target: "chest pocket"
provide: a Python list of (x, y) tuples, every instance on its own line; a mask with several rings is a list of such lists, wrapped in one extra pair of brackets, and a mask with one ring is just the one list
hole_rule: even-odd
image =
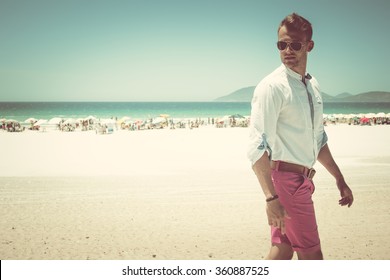
[(313, 103), (315, 107), (318, 104), (322, 105), (323, 102), (322, 97), (320, 93), (320, 89), (311, 83), (309, 83), (307, 87), (307, 89), (312, 93), (313, 99)]
[(313, 100), (314, 118), (313, 117), (314, 127), (317, 128), (319, 126), (321, 126), (323, 121), (323, 102), (319, 89), (314, 86), (314, 88), (311, 84), (308, 86), (308, 90), (311, 94)]

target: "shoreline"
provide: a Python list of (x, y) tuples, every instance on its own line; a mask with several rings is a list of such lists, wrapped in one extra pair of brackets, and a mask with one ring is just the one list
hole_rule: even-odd
[[(157, 117), (162, 114), (167, 114), (174, 119), (196, 119), (219, 118), (236, 114), (240, 114), (244, 116), (249, 116), (251, 111), (251, 102), (220, 102), (210, 101), (206, 102), (201, 101), (197, 102), (0, 102), (0, 119), (13, 119), (21, 123), (30, 118), (43, 119), (49, 120), (57, 117), (65, 119), (71, 118), (78, 119), (84, 119), (88, 116), (93, 116), (98, 119), (119, 119), (123, 117), (129, 117), (135, 120), (145, 120)], [(390, 118), (390, 103), (376, 102), (369, 103), (357, 102), (340, 102), (332, 103), (324, 102), (324, 113), (327, 115), (361, 115), (384, 113)]]
[[(218, 128), (231, 128), (240, 127), (245, 128), (249, 126), (250, 122), (250, 116), (244, 116), (239, 114), (227, 115), (222, 117), (194, 118), (172, 118), (166, 114), (162, 114), (158, 117), (143, 119), (134, 119), (126, 116), (119, 118), (99, 119), (93, 116), (78, 119), (54, 117), (49, 120), (45, 119), (41, 119), (29, 118), (22, 122), (10, 119), (0, 119), (0, 131), (13, 132), (23, 132), (29, 130), (44, 132), (53, 131), (71, 132), (78, 131), (86, 132), (91, 130), (101, 134), (111, 133), (122, 130), (131, 130), (129, 131), (142, 130), (164, 129), (168, 128), (175, 129), (207, 127), (212, 126)], [(390, 125), (390, 113), (387, 114), (382, 112), (376, 114), (372, 113), (368, 114), (323, 114), (323, 121), (325, 126), (329, 125), (342, 124), (366, 126), (386, 125)]]

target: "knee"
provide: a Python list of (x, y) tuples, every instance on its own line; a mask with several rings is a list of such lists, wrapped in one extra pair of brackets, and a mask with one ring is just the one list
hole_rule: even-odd
[(279, 244), (275, 245), (275, 243), (271, 248), (271, 249), (266, 259), (271, 260), (291, 260), (293, 257), (294, 252), (291, 247), (291, 246), (284, 244)]
[(301, 252), (297, 252), (298, 258), (298, 259), (303, 260), (323, 260), (323, 255), (321, 250), (318, 250), (318, 251), (307, 253)]
[(281, 253), (278, 259), (281, 260), (291, 260), (293, 258), (294, 252), (292, 249), (287, 251), (281, 252)]

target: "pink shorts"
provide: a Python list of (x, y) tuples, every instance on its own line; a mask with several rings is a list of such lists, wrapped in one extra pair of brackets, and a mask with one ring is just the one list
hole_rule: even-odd
[(284, 207), (291, 219), (285, 219), (286, 233), (282, 234), (280, 229), (271, 226), (271, 240), (273, 244), (285, 243), (291, 246), (294, 251), (304, 252), (308, 253), (316, 251), (320, 249), (320, 242), (312, 198), (312, 194), (315, 188), (313, 182), (305, 176), (301, 174), (290, 172), (277, 171), (273, 170), (272, 175), (276, 193), (278, 194), (280, 202)]

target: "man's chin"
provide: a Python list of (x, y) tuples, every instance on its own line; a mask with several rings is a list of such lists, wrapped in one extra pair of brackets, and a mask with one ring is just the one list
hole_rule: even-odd
[(297, 60), (294, 58), (285, 58), (284, 60), (283, 58), (283, 63), (287, 65), (295, 65), (297, 64)]
[(297, 61), (295, 60), (283, 60), (283, 64), (287, 67), (289, 68), (293, 68), (297, 66)]

